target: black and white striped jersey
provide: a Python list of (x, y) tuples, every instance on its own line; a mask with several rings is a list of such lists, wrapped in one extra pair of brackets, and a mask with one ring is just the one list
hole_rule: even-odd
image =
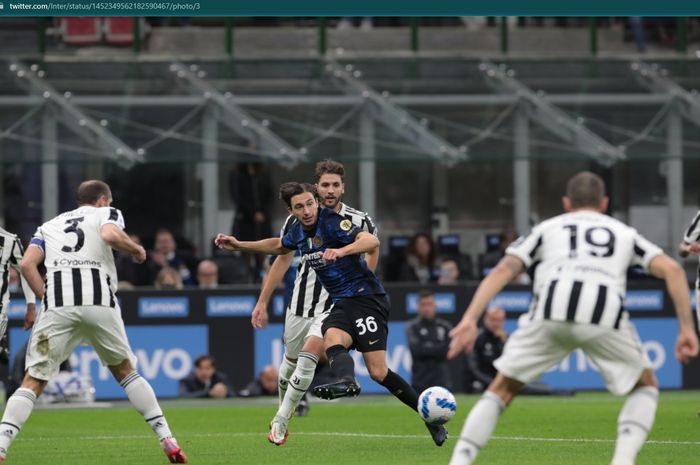
[(530, 319), (537, 320), (569, 321), (585, 324), (593, 324), (618, 329), (622, 316), (628, 266), (640, 265), (647, 270), (652, 258), (662, 253), (661, 249), (643, 237), (634, 229), (613, 218), (593, 211), (586, 210), (563, 214), (536, 225), (528, 236), (522, 237), (506, 249), (506, 254), (516, 256), (528, 267), (536, 264), (533, 287), (533, 297), (530, 308)]
[(9, 302), (9, 280), (10, 266), (15, 268), (20, 276), (22, 287), (27, 303), (35, 303), (35, 295), (26, 281), (21, 276), (19, 267), (23, 254), (23, 247), (18, 237), (0, 227), (0, 279), (1, 283), (0, 288), (0, 310), (5, 309)]
[[(699, 210), (693, 219), (686, 232), (683, 239), (685, 243), (689, 244), (696, 243), (700, 243), (700, 212)], [(696, 280), (696, 289), (700, 290), (700, 256)], [(700, 306), (700, 303), (697, 304)]]
[[(332, 304), (332, 300), (317, 278), (315, 272), (307, 261), (302, 260), (298, 266), (291, 299), (287, 311), (292, 311), (295, 315), (310, 318), (321, 313), (330, 311)], [(377, 228), (368, 214), (350, 207), (342, 202), (339, 214), (348, 219), (361, 229), (377, 236)], [(288, 216), (281, 230), (281, 237), (285, 236), (290, 227), (297, 221), (293, 216)]]
[(82, 206), (74, 210), (63, 213), (39, 227), (29, 245), (42, 248), (47, 272), (44, 306), (50, 308), (89, 305), (116, 307), (115, 294), (117, 286), (117, 276), (112, 248), (101, 238), (101, 228), (108, 223), (114, 224), (123, 229), (125, 225), (121, 212), (117, 208), (107, 207)]

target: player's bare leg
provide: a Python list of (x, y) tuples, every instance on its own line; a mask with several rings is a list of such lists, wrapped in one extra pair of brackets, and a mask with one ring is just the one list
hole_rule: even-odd
[(637, 383), (629, 395), (618, 417), (618, 433), (614, 456), (610, 465), (634, 465), (636, 457), (641, 449), (654, 423), (659, 394), (656, 379), (651, 369), (646, 368), (642, 373)]
[(10, 445), (15, 438), (26, 421), (32, 413), (36, 399), (40, 396), (48, 381), (35, 378), (27, 373), (24, 378), (22, 384), (8, 400), (0, 425), (0, 464), (3, 463)]
[(324, 335), (324, 347), (329, 361), (329, 365), (334, 374), (341, 380), (337, 382), (318, 386), (313, 389), (314, 396), (329, 400), (341, 397), (355, 397), (359, 395), (361, 389), (355, 378), (354, 366), (354, 362), (347, 349), (353, 342), (351, 335), (341, 329), (335, 328), (329, 328)]
[[(392, 394), (409, 407), (417, 412), (418, 404), (418, 394), (411, 385), (406, 382), (402, 377), (388, 368), (386, 361), (386, 350), (377, 350), (379, 351), (364, 352), (363, 357), (369, 373), (372, 379), (386, 388)], [(441, 446), (447, 440), (447, 431), (443, 425), (429, 425), (425, 423), (436, 445)]]
[(159, 405), (151, 385), (135, 371), (129, 360), (124, 360), (122, 363), (108, 367), (115, 378), (123, 388), (131, 403), (142, 415), (157, 436), (166, 455), (171, 463), (187, 463), (187, 457), (173, 437), (168, 424)]
[(466, 420), (453, 452), (450, 465), (471, 465), (482, 447), (487, 443), (493, 432), (500, 416), (507, 406), (522, 388), (525, 384), (497, 373), (496, 377), (489, 386), (480, 399), (471, 410)]
[(313, 379), (315, 370), (319, 360), (319, 357), (323, 350), (323, 339), (315, 336), (309, 336), (306, 340), (297, 360), (296, 367), (289, 379), (287, 390), (277, 412), (270, 425), (270, 431), (268, 436), (268, 440), (275, 445), (281, 445), (285, 443), (288, 436), (287, 424), (309, 387)]

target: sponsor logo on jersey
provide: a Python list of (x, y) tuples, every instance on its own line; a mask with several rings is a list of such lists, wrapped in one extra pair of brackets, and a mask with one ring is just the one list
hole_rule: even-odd
[(256, 299), (254, 296), (213, 296), (207, 298), (207, 316), (212, 317), (240, 316), (245, 315), (250, 315), (255, 307)]
[(92, 260), (84, 259), (86, 260), (76, 259), (71, 259), (61, 258), (53, 261), (53, 267), (83, 267), (87, 266), (92, 267), (101, 267), (102, 265), (101, 261)]
[(350, 230), (352, 227), (352, 223), (350, 220), (346, 219), (345, 219), (341, 221), (339, 227), (344, 231), (350, 231)]
[(138, 302), (138, 313), (140, 318), (151, 318), (174, 317), (183, 318), (189, 316), (189, 301), (187, 297), (141, 297)]
[(302, 255), (303, 260), (308, 262), (312, 268), (316, 269), (321, 267), (324, 265), (324, 261), (322, 260), (323, 252), (317, 251), (319, 252), (314, 252)]

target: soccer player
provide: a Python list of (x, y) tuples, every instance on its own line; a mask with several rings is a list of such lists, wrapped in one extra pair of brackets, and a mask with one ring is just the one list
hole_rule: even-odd
[[(700, 255), (700, 210), (698, 212), (687, 229), (683, 239), (679, 246), (679, 255), (684, 258), (690, 255)], [(699, 263), (695, 285), (696, 310), (700, 322), (700, 265)]]
[[(353, 347), (362, 352), (371, 377), (412, 409), (417, 410), (418, 394), (403, 378), (388, 369), (386, 362), (387, 326), (389, 307), (384, 288), (367, 265), (362, 254), (370, 252), (379, 246), (378, 238), (354, 225), (352, 221), (326, 208), (320, 208), (313, 185), (292, 182), (281, 185), (280, 196), (297, 220), (284, 237), (266, 239), (254, 242), (240, 241), (234, 237), (221, 234), (217, 235), (215, 242), (218, 247), (233, 251), (241, 250), (274, 255), (283, 255), (299, 248), (303, 259), (315, 270), (318, 278), (334, 303), (330, 314), (323, 323), (324, 346), (331, 368), (340, 382), (314, 387), (314, 394), (325, 399), (359, 395), (360, 388), (355, 379), (353, 359), (347, 351)], [(441, 446), (447, 438), (447, 431), (441, 426), (432, 426), (426, 424), (436, 444)]]
[[(0, 424), (0, 465), (4, 461), (8, 448), (32, 412), (36, 400), (60, 365), (80, 343), (89, 343), (123, 388), (132, 404), (143, 416), (160, 440), (161, 446), (171, 463), (187, 463), (187, 458), (172, 434), (150, 384), (134, 370), (136, 358), (129, 346), (119, 306), (115, 296), (117, 279), (112, 248), (128, 254), (141, 264), (146, 258), (145, 250), (124, 232), (124, 220), (120, 210), (111, 207), (112, 197), (110, 187), (102, 181), (90, 180), (80, 184), (77, 194), (78, 208), (61, 214), (40, 226), (33, 237), (21, 263), (22, 272), (35, 294), (43, 299), (43, 309), (35, 322), (27, 353), (26, 373), (21, 386), (9, 399)], [(38, 270), (42, 262), (46, 268), (46, 286)]]
[[(286, 441), (288, 421), (301, 401), (313, 379), (318, 360), (323, 353), (323, 336), (321, 330), (322, 324), (332, 308), (332, 300), (317, 278), (315, 272), (308, 261), (301, 261), (294, 282), (291, 300), (286, 312), (284, 333), (285, 355), (279, 369), (279, 382), (278, 391), (280, 402), (279, 407), (271, 423), (268, 439), (272, 444), (281, 445)], [(351, 208), (341, 201), (345, 188), (344, 181), (345, 167), (339, 162), (326, 159), (317, 163), (315, 168), (316, 188), (323, 206), (332, 210), (351, 222), (360, 229), (376, 236), (377, 229), (368, 214)], [(267, 305), (274, 291), (282, 280), (295, 255), (290, 253), (276, 257), (263, 284), (260, 295), (252, 315), (252, 325), (256, 328), (266, 327), (268, 320)], [(375, 271), (380, 250), (376, 248), (364, 255), (367, 265), (371, 271)], [(289, 215), (281, 231), (281, 237), (285, 236), (297, 221), (295, 215)], [(287, 389), (291, 378), (291, 389)]]
[[(0, 290), (0, 338), (3, 352), (2, 356), (10, 356), (6, 351), (6, 332), (8, 321), (7, 311), (9, 302), (9, 294), (8, 284), (10, 281), (10, 267), (15, 268), (19, 273), (20, 269), (20, 264), (24, 251), (21, 243), (18, 237), (2, 228), (0, 228), (0, 280), (2, 283)], [(24, 322), (24, 328), (29, 329), (32, 325), (36, 316), (35, 309), (36, 297), (29, 284), (20, 274), (20, 280), (26, 303), (26, 310)]]
[(508, 247), (505, 256), (480, 284), (461, 321), (450, 334), (452, 339), (448, 356), (453, 357), (472, 346), (475, 340), (478, 318), (491, 300), (507, 283), (528, 267), (536, 263), (532, 302), (529, 312), (530, 323), (519, 328), (506, 342), (503, 355), (494, 363), (499, 373), (470, 412), (452, 455), (450, 465), (470, 465), (491, 436), (500, 415), (525, 384), (535, 381), (543, 373), (558, 363), (572, 350), (582, 348), (599, 370), (609, 390), (615, 395), (629, 395), (618, 417), (618, 434), (612, 465), (632, 465), (654, 422), (658, 398), (657, 381), (634, 328), (623, 308), (627, 267), (639, 264), (653, 275), (664, 280), (674, 305), (680, 327), (675, 351), (676, 359), (684, 363), (698, 354), (698, 343), (690, 310), (689, 293), (684, 272), (678, 264), (633, 229), (604, 214), (608, 205), (603, 179), (590, 172), (582, 172), (569, 179), (563, 201), (565, 213), (537, 225), (528, 236), (522, 237)]

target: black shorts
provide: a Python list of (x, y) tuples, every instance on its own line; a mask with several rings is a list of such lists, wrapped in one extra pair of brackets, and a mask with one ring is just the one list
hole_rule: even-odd
[(330, 315), (323, 321), (322, 331), (324, 335), (329, 328), (337, 328), (346, 332), (352, 336), (353, 344), (349, 349), (355, 349), (361, 352), (368, 352), (386, 350), (388, 331), (389, 301), (385, 295), (367, 295), (341, 299), (333, 305)]

